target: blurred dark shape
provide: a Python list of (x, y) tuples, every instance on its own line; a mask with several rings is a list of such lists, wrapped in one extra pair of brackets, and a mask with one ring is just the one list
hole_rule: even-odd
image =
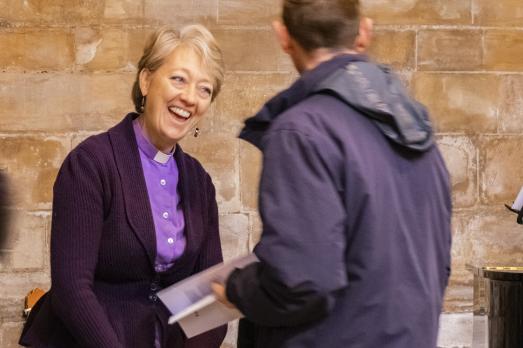
[(8, 205), (9, 207), (8, 182), (7, 175), (0, 169), (0, 250), (5, 247), (5, 243), (7, 239), (7, 231), (9, 219), (9, 214)]
[(523, 207), (519, 210), (514, 209), (510, 206), (506, 204), (505, 203), (505, 207), (512, 212), (516, 213), (517, 215), (517, 220), (516, 220), (518, 224), (523, 224)]

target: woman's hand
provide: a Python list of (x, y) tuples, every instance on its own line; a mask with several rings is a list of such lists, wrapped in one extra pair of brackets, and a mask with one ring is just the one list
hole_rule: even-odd
[(211, 287), (215, 296), (218, 301), (224, 305), (229, 308), (233, 308), (237, 309), (235, 305), (228, 301), (226, 294), (224, 285), (216, 282), (211, 283)]

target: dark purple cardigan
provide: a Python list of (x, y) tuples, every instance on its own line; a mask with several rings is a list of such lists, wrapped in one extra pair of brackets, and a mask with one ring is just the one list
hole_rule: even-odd
[(137, 114), (128, 114), (124, 120), (107, 132), (88, 138), (72, 151), (64, 161), (54, 186), (51, 244), (51, 289), (34, 308), (20, 339), (20, 344), (36, 347), (151, 348), (154, 342), (156, 317), (163, 323), (162, 347), (208, 348), (219, 347), (225, 335), (226, 327), (221, 327), (187, 341), (177, 325), (167, 326), (168, 312), (154, 294), (159, 290), (222, 261), (222, 256), (218, 228), (218, 216), (214, 187), (210, 178), (198, 161), (186, 154), (177, 146), (175, 156), (180, 172), (180, 192), (186, 223), (187, 246), (185, 252), (168, 271), (158, 274), (154, 269), (156, 251), (155, 230), (144, 177), (131, 121)]

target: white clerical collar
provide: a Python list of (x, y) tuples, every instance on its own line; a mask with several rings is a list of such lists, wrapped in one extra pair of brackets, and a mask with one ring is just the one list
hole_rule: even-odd
[(142, 130), (137, 118), (133, 122), (133, 126), (138, 146), (145, 155), (156, 162), (165, 165), (173, 155), (176, 148), (176, 145), (171, 152), (167, 154), (163, 152), (158, 150), (145, 136), (142, 131)]
[(153, 159), (157, 162), (162, 164), (166, 164), (172, 156), (174, 152), (174, 151), (168, 154), (166, 154), (161, 151), (157, 151), (157, 152)]

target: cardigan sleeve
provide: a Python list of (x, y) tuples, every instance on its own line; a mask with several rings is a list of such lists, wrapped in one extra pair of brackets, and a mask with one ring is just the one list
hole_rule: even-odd
[[(197, 273), (223, 261), (219, 232), (219, 224), (218, 209), (215, 194), (215, 189), (210, 176), (205, 174), (207, 198), (207, 215), (207, 221), (206, 225), (207, 229), (205, 232), (206, 237), (203, 243), (198, 262), (197, 269)], [(219, 348), (226, 335), (227, 330), (227, 326), (225, 325), (201, 334), (186, 341), (184, 348), (198, 348), (202, 347), (211, 348)]]
[(93, 291), (94, 276), (103, 227), (103, 190), (102, 181), (95, 157), (81, 148), (77, 148), (66, 159), (61, 168), (54, 186), (53, 210), (51, 240), (52, 307), (70, 332), (81, 345), (86, 347), (107, 348), (122, 347), (104, 309)]
[(197, 270), (199, 272), (223, 261), (219, 230), (219, 223), (218, 210), (216, 198), (215, 188), (209, 175), (205, 173), (205, 185), (207, 196), (207, 211), (204, 215), (208, 217), (205, 225), (207, 229), (204, 234), (206, 236), (203, 243), (199, 258)]

